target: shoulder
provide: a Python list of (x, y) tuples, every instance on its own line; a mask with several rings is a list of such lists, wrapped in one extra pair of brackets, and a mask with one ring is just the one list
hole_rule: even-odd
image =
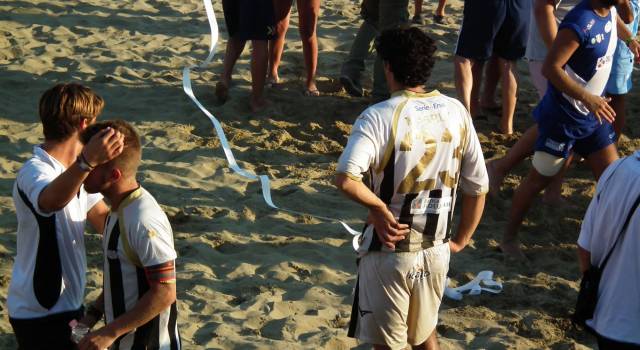
[(130, 234), (137, 232), (149, 235), (172, 235), (171, 228), (167, 217), (165, 213), (152, 195), (142, 188), (140, 197), (122, 209), (123, 220)]

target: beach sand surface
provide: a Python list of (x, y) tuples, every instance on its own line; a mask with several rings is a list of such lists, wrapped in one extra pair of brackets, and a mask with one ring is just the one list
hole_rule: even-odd
[[(208, 120), (181, 91), (182, 67), (200, 62), (208, 54), (209, 31), (203, 4), (199, 0), (171, 1), (134, 0), (125, 2), (101, 0), (66, 1), (56, 0), (3, 0), (0, 5), (0, 70), (2, 75), (0, 115), (0, 349), (16, 348), (8, 318), (6, 300), (16, 242), (16, 222), (11, 193), (16, 173), (42, 139), (37, 110), (38, 98), (46, 89), (59, 82), (76, 81), (87, 84), (105, 98), (107, 104), (101, 119), (121, 118), (133, 122), (141, 134), (144, 150), (139, 180), (159, 201), (171, 219), (177, 252), (179, 325), (186, 349), (285, 349), (308, 348), (329, 349), (366, 348), (346, 336), (356, 269), (350, 235), (336, 223), (269, 209), (262, 200), (259, 184), (230, 172), (217, 138)], [(221, 27), (218, 53), (210, 69), (191, 74), (197, 97), (221, 122), (242, 168), (270, 176), (274, 201), (282, 207), (344, 220), (359, 230), (367, 213), (338, 193), (332, 183), (336, 164), (355, 118), (368, 104), (368, 98), (351, 98), (341, 90), (337, 77), (360, 22), (357, 1), (324, 0), (318, 30), (320, 51), (317, 83), (323, 95), (315, 98), (303, 96), (303, 61), (295, 9), (280, 72), (283, 83), (267, 92), (273, 106), (255, 115), (248, 110), (250, 84), (248, 47), (237, 66), (230, 100), (222, 106), (216, 103), (212, 89), (221, 70), (223, 48), (227, 37), (219, 0), (214, 5)], [(562, 189), (569, 205), (558, 209), (536, 202), (521, 231), (529, 265), (505, 261), (497, 249), (514, 189), (529, 169), (526, 161), (507, 177), (499, 197), (488, 200), (485, 215), (470, 246), (452, 258), (449, 275), (456, 286), (465, 283), (481, 270), (492, 270), (504, 286), (504, 293), (465, 297), (462, 301), (444, 300), (437, 329), (443, 349), (581, 349), (595, 346), (593, 339), (572, 329), (568, 316), (577, 294), (579, 275), (575, 252), (580, 223), (594, 189), (592, 177), (583, 163), (573, 166)], [(463, 0), (452, 0), (447, 10), (453, 25), (435, 25), (430, 20), (433, 2), (424, 3), (427, 23), (423, 28), (438, 41), (439, 59), (428, 86), (454, 97), (452, 56), (461, 20)], [(522, 62), (515, 136), (496, 134), (497, 116), (475, 122), (487, 159), (504, 154), (532, 122), (530, 114), (537, 98)], [(101, 235), (90, 232), (86, 237), (89, 259), (88, 300), (94, 299), (102, 285)], [(637, 133), (628, 131), (620, 147), (627, 155), (640, 145)], [(629, 130), (637, 129), (638, 96), (631, 93)], [(364, 87), (372, 86), (369, 69)]]

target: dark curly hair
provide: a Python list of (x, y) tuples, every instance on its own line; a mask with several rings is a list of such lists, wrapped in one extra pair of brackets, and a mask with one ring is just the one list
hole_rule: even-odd
[(435, 61), (434, 54), (437, 48), (434, 40), (417, 27), (397, 27), (389, 29), (383, 31), (376, 40), (376, 49), (382, 60), (390, 65), (390, 69), (396, 81), (407, 87), (415, 87), (425, 85), (431, 74)]

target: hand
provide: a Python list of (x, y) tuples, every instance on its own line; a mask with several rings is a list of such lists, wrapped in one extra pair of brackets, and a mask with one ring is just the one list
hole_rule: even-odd
[(464, 244), (458, 243), (453, 240), (448, 241), (451, 253), (457, 253), (461, 251), (465, 248), (466, 245)]
[(373, 224), (378, 237), (385, 246), (392, 250), (395, 250), (395, 243), (404, 239), (405, 237), (410, 231), (409, 225), (405, 224), (399, 224), (389, 209), (386, 206), (381, 208), (375, 208), (370, 210), (367, 222)]
[(612, 107), (607, 103), (612, 99), (607, 97), (605, 98), (595, 95), (588, 94), (586, 98), (582, 101), (591, 112), (595, 114), (596, 117), (602, 125), (603, 119), (612, 124), (615, 120), (616, 114)]
[(124, 147), (124, 135), (114, 129), (109, 127), (102, 130), (92, 137), (84, 147), (82, 151), (83, 156), (90, 166), (94, 167), (107, 162), (115, 158), (121, 153)]
[(78, 343), (78, 350), (104, 350), (109, 348), (117, 338), (106, 326), (96, 331), (88, 334)]

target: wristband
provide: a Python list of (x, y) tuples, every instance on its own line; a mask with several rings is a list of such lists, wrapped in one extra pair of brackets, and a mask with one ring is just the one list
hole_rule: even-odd
[(85, 171), (86, 172), (90, 172), (94, 167), (89, 164), (86, 160), (82, 153), (80, 153), (77, 158), (76, 162), (81, 170)]
[(631, 42), (636, 40), (636, 37), (635, 36), (631, 36), (628, 38), (623, 40), (627, 46), (629, 46)]

